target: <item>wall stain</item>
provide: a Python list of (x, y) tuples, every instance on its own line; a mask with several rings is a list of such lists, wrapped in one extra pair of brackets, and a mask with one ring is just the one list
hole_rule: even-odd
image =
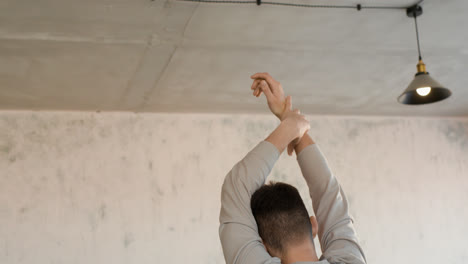
[(376, 129), (381, 127), (397, 125), (398, 124), (398, 120), (390, 119), (379, 120), (373, 121), (365, 121), (361, 120), (351, 119), (352, 120), (347, 120), (345, 121), (345, 125), (348, 129), (348, 133), (347, 135), (348, 139), (353, 140), (357, 138), (361, 135), (361, 133)]
[(439, 125), (439, 130), (445, 137), (448, 142), (461, 146), (463, 150), (464, 149), (468, 148), (468, 122), (463, 123), (459, 122), (444, 121), (443, 123)]
[(88, 215), (88, 219), (90, 227), (92, 232), (96, 231), (97, 227), (98, 227), (98, 223), (96, 218), (94, 214), (95, 213), (92, 213)]
[(107, 206), (104, 204), (102, 204), (98, 210), (98, 213), (102, 221), (103, 220), (106, 218), (107, 212)]
[(64, 186), (65, 178), (64, 174), (61, 169), (58, 169), (56, 173), (56, 176), (58, 181), (60, 185), (61, 186), (63, 187)]
[(1, 145), (0, 146), (0, 152), (2, 152), (6, 154), (9, 154), (13, 147), (13, 144), (10, 142), (5, 143), (7, 144)]
[(99, 131), (99, 135), (103, 138), (107, 138), (111, 136), (112, 132), (112, 130), (110, 129), (101, 128)]
[(421, 232), (420, 231), (418, 238), (419, 236), (419, 240), (424, 240), (424, 236), (425, 237), (423, 233)]
[(233, 120), (229, 118), (223, 118), (222, 120), (222, 124), (225, 125), (231, 125), (233, 124)]
[(134, 237), (132, 233), (126, 233), (123, 240), (124, 247), (127, 248), (134, 242)]
[(161, 188), (157, 187), (157, 191), (158, 195), (162, 196), (166, 195), (165, 194), (162, 190)]
[(273, 173), (272, 177), (270, 179), (272, 180), (269, 182), (285, 182), (287, 178), (288, 178), (286, 174), (282, 173), (281, 174), (278, 170), (274, 170)]
[(358, 128), (355, 128), (351, 129), (348, 133), (348, 139), (355, 139), (359, 136), (360, 132)]

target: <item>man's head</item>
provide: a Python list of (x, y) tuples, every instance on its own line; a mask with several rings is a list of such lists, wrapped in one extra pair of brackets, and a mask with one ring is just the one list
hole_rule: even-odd
[(303, 243), (313, 243), (313, 238), (317, 231), (317, 223), (314, 217), (309, 218), (307, 210), (296, 188), (288, 184), (279, 182), (277, 183), (272, 183), (263, 186), (254, 193), (251, 199), (251, 209), (258, 226), (259, 235), (262, 239), (265, 246), (271, 255), (278, 257), (285, 255), (290, 248), (298, 246)]

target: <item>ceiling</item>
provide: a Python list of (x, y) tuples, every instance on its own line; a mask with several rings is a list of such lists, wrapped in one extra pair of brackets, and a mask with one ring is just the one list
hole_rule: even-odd
[[(79, 110), (96, 111), (176, 112), (245, 113), (267, 113), (264, 100), (253, 97), (250, 91), (250, 75), (256, 72), (270, 72), (293, 98), (294, 106), (309, 114), (451, 116), (468, 116), (468, 75), (465, 70), (468, 63), (468, 0), (427, 0), (422, 3), (424, 14), (418, 19), (423, 57), (431, 76), (452, 90), (453, 94), (449, 99), (435, 104), (416, 106), (400, 105), (396, 99), (411, 81), (416, 71), (417, 54), (413, 20), (407, 17), (404, 10), (387, 10), (319, 9), (247, 4), (213, 4), (158, 0), (1, 0), (0, 5), (0, 109)], [(348, 4), (409, 6), (416, 1), (383, 0), (361, 1), (298, 1), (284, 0), (283, 2), (318, 4)]]

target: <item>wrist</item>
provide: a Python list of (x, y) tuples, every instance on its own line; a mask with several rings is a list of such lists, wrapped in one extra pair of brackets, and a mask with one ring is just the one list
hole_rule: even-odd
[(285, 103), (283, 103), (282, 108), (279, 112), (278, 110), (277, 113), (273, 113), (276, 115), (274, 116), (277, 116), (280, 121), (283, 121), (285, 118), (286, 107)]
[(301, 139), (295, 147), (296, 155), (299, 155), (301, 151), (310, 145), (316, 144), (315, 143), (311, 137), (306, 133)]
[(288, 144), (295, 139), (299, 137), (299, 135), (300, 131), (291, 119), (283, 118), (278, 128), (283, 131), (283, 133), (288, 140)]
[(279, 126), (268, 136), (265, 140), (273, 144), (277, 149), (281, 154), (291, 141), (293, 141), (297, 136), (297, 132), (294, 131), (292, 124), (289, 124), (290, 121), (286, 120), (281, 122)]
[(285, 120), (286, 118), (285, 112), (287, 111), (285, 111), (281, 112), (281, 113), (276, 115), (281, 122)]
[(282, 113), (276, 114), (277, 113), (273, 114), (281, 121), (283, 121), (284, 118), (282, 117)]

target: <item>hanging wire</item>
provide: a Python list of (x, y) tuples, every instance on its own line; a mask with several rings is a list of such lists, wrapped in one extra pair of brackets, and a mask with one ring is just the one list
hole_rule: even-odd
[[(409, 6), (364, 6), (360, 4), (356, 5), (323, 5), (305, 4), (285, 3), (281, 2), (261, 1), (251, 1), (245, 0), (247, 1), (237, 0), (177, 0), (179, 1), (188, 2), (211, 3), (235, 4), (258, 4), (266, 5), (289, 6), (294, 7), (317, 8), (334, 8), (355, 9), (359, 10), (364, 9), (407, 9)], [(424, 0), (419, 0), (416, 4), (420, 3)]]
[(296, 7), (317, 8), (338, 8), (351, 9), (355, 9), (357, 8), (358, 10), (363, 9), (406, 9), (406, 7), (390, 7), (380, 6), (382, 7), (374, 6), (363, 6), (359, 4), (357, 5), (321, 5), (301, 4), (288, 3), (276, 2), (268, 2), (270, 1), (263, 2), (263, 1), (260, 3), (269, 5), (290, 6)]
[(414, 13), (415, 28), (416, 30), (417, 43), (419, 58), (419, 60), (423, 60), (422, 59), (420, 48), (419, 34), (418, 30), (417, 19), (416, 13)]
[(218, 3), (235, 4), (255, 4), (258, 2), (254, 1), (233, 1), (229, 0), (225, 1), (219, 0), (177, 0), (179, 1), (188, 2), (192, 2), (209, 3)]

